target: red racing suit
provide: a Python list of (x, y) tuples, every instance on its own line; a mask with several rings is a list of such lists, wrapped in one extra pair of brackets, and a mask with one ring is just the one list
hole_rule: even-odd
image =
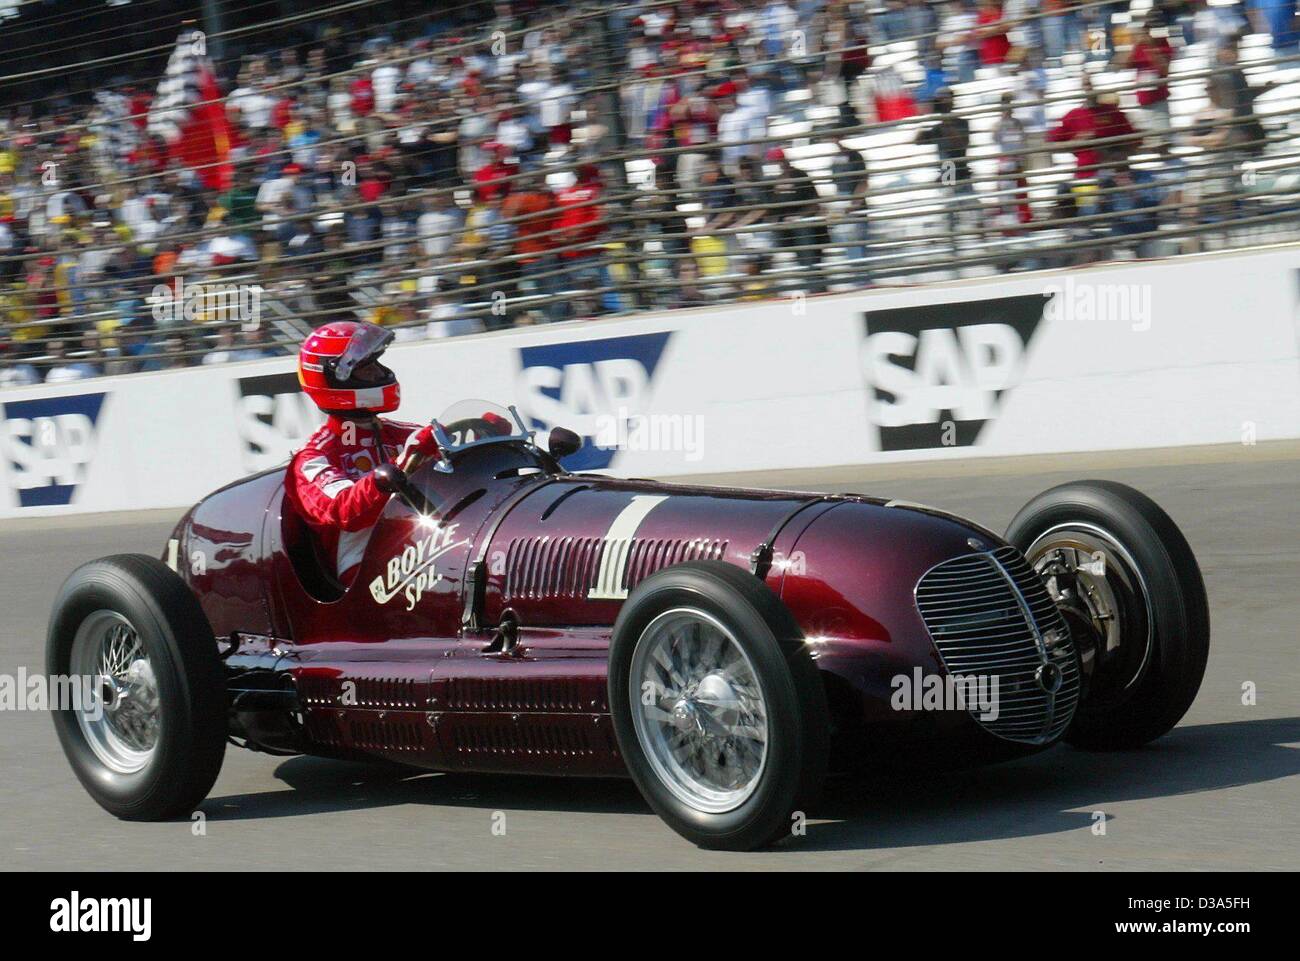
[(375, 431), (370, 422), (332, 416), (293, 456), (286, 474), (286, 498), (316, 534), (324, 559), (332, 561), (339, 580), (347, 583), (363, 555), (371, 530), (389, 500), (389, 494), (380, 490), (371, 471), (384, 462), (396, 462), (406, 441), (418, 426), (378, 418), (384, 446), (383, 460), (376, 456)]

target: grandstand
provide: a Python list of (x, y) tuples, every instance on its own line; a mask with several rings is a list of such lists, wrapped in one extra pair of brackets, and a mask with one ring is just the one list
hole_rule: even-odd
[(330, 319), (358, 318), (393, 326), (404, 339), (452, 337), (515, 326), (1124, 260), (1165, 257), (1297, 238), (1300, 79), (1293, 6), (1205, 2), (998, 0), (684, 0), (458, 3), (132, 0), (114, 3), (8, 3), (0, 25), (0, 387), (258, 358), (293, 351), (307, 330)]

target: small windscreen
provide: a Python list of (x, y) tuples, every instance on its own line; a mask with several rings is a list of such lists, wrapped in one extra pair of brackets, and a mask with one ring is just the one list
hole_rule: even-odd
[(349, 380), (357, 366), (379, 355), (393, 339), (394, 335), (392, 331), (369, 323), (360, 329), (352, 338), (343, 354), (335, 366), (335, 376), (338, 381), (345, 382)]
[(506, 438), (525, 438), (529, 433), (509, 408), (492, 402), (478, 399), (470, 399), (457, 402), (446, 409), (437, 419), (446, 432), (453, 449), (489, 439)]

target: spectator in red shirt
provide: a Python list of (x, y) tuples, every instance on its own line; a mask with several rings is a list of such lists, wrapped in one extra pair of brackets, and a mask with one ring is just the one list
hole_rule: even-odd
[(363, 73), (355, 78), (350, 85), (349, 89), (350, 97), (349, 107), (352, 115), (358, 118), (368, 116), (374, 111), (375, 101), (373, 86), (369, 74)]
[(1153, 37), (1144, 21), (1136, 21), (1132, 29), (1132, 43), (1129, 48), (1118, 53), (1112, 65), (1116, 69), (1132, 68), (1136, 71), (1138, 86), (1136, 97), (1139, 108), (1138, 116), (1140, 125), (1150, 132), (1168, 133), (1171, 129), (1169, 107), (1170, 92), (1167, 80), (1173, 51), (1167, 37)]
[[(560, 191), (556, 197), (558, 216), (556, 227), (559, 231), (556, 243), (561, 246), (580, 245), (593, 245), (599, 239), (605, 228), (602, 209), (598, 202), (602, 192), (599, 169), (594, 164), (586, 164), (578, 169), (576, 183)], [(580, 259), (590, 257), (599, 252), (596, 248), (586, 246), (561, 251), (561, 256), (570, 259)]]
[(996, 66), (1004, 63), (1011, 48), (1007, 35), (1007, 24), (1002, 21), (1002, 9), (1000, 0), (981, 0), (977, 15), (977, 29), (975, 33), (979, 40), (978, 50), (981, 64), (985, 66)]
[[(600, 202), (602, 188), (600, 170), (593, 164), (585, 164), (576, 171), (577, 183), (556, 193), (555, 244), (562, 248), (558, 254), (569, 267), (562, 278), (562, 287), (592, 289), (607, 286), (608, 276), (603, 266), (602, 249), (597, 245), (607, 226)], [(608, 298), (601, 297), (607, 305)]]
[(271, 119), (272, 126), (283, 133), (285, 129), (293, 119), (296, 103), (294, 98), (291, 94), (278, 100), (272, 110)]
[(359, 198), (366, 203), (374, 203), (381, 199), (387, 191), (388, 185), (385, 180), (370, 170), (357, 184)]
[(473, 175), (473, 179), (476, 198), (481, 202), (487, 202), (505, 196), (510, 190), (510, 181), (506, 179), (516, 172), (515, 166), (507, 162), (510, 148), (500, 142), (491, 141), (484, 144), (484, 149), (490, 153), (492, 159), (477, 170)]
[[(680, 147), (694, 146), (698, 147), (711, 145), (717, 138), (718, 110), (713, 102), (702, 93), (697, 92), (679, 100), (669, 108), (668, 113), (676, 145)], [(683, 152), (677, 158), (677, 178), (679, 186), (687, 190), (693, 190), (698, 185), (699, 171), (707, 155), (700, 152)]]
[(1135, 134), (1134, 129), (1121, 109), (1113, 103), (1102, 103), (1085, 74), (1082, 81), (1085, 97), (1083, 104), (1068, 111), (1057, 126), (1049, 130), (1046, 138), (1049, 142), (1061, 144), (1075, 154), (1076, 163), (1076, 178), (1090, 178), (1097, 175), (1101, 165), (1125, 161), (1136, 139), (1099, 144), (1095, 141)]

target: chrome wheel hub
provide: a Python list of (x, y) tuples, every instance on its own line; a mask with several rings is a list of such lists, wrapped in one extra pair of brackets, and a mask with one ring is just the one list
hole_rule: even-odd
[(1055, 527), (1039, 536), (1026, 553), (1027, 559), (1043, 580), (1053, 600), (1089, 628), (1094, 642), (1091, 650), (1081, 650), (1085, 671), (1094, 686), (1089, 700), (1098, 705), (1118, 703), (1141, 682), (1152, 660), (1154, 645), (1148, 595), (1139, 567), (1128, 552), (1109, 532), (1090, 524), (1076, 522)]
[(161, 725), (161, 705), (155, 672), (139, 635), (123, 616), (114, 611), (100, 610), (89, 615), (79, 627), (73, 641), (70, 661), (71, 673), (77, 678), (93, 678), (96, 694), (95, 702), (81, 707), (77, 714), (78, 724), (95, 756), (110, 770), (119, 774), (136, 773), (147, 765), (156, 749)]
[(738, 807), (754, 792), (766, 764), (768, 735), (767, 713), (762, 690), (751, 662), (730, 631), (711, 615), (697, 609), (677, 608), (659, 615), (645, 628), (632, 655), (629, 693), (637, 739), (654, 771), (673, 794), (694, 809), (709, 813), (721, 813)]
[(739, 729), (745, 721), (745, 706), (738, 691), (724, 674), (715, 672), (707, 675), (697, 683), (692, 682), (673, 707), (672, 714), (674, 724), (678, 730), (693, 738), (724, 737), (730, 732)]

